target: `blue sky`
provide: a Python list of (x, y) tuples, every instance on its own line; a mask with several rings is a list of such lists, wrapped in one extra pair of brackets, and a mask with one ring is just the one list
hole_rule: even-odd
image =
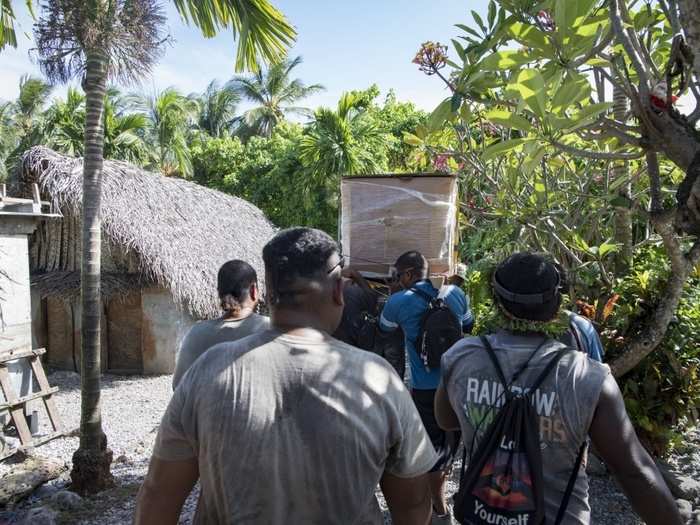
[[(310, 107), (335, 105), (343, 91), (364, 88), (376, 82), (383, 93), (393, 88), (400, 99), (413, 101), (420, 108), (431, 110), (447, 95), (441, 82), (420, 72), (411, 61), (421, 43), (427, 40), (436, 40), (446, 44), (461, 31), (453, 26), (458, 23), (472, 24), (470, 9), (485, 12), (487, 0), (434, 0), (430, 2), (414, 0), (356, 0), (352, 1), (290, 0), (273, 0), (298, 30), (298, 40), (290, 52), (291, 56), (302, 55), (304, 62), (295, 72), (307, 83), (321, 83), (327, 90), (308, 99), (303, 104)], [(233, 74), (234, 45), (230, 33), (223, 33), (213, 39), (204, 39), (196, 29), (183, 25), (170, 2), (163, 1), (167, 11), (169, 30), (175, 42), (168, 49), (151, 77), (144, 80), (141, 90), (149, 93), (173, 85), (186, 94), (203, 90), (211, 79), (228, 80)], [(33, 43), (29, 37), (21, 36), (19, 49), (0, 52), (0, 99), (11, 99), (17, 95), (19, 77), (24, 73), (41, 74), (28, 55)], [(23, 12), (19, 17), (23, 30), (31, 34), (31, 19)], [(60, 96), (66, 88), (58, 88), (55, 93)], [(24, 2), (15, 2), (21, 10)]]

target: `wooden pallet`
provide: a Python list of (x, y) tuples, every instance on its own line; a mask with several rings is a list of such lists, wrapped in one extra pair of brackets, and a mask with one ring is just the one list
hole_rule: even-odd
[[(42, 349), (16, 351), (0, 356), (0, 387), (6, 401), (0, 404), (0, 411), (9, 410), (20, 439), (21, 446), (7, 451), (0, 451), (0, 460), (10, 456), (21, 450), (41, 445), (64, 434), (60, 421), (56, 405), (52, 397), (59, 389), (50, 386), (39, 357), (47, 351)], [(15, 393), (9, 374), (6, 363), (18, 359), (28, 359), (39, 387), (39, 392), (20, 397)], [(42, 399), (49, 417), (53, 430), (48, 434), (35, 439), (32, 435), (25, 414), (26, 403), (36, 399)]]

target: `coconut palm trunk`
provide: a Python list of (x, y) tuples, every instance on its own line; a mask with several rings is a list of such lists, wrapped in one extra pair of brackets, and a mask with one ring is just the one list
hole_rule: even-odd
[(85, 147), (83, 174), (81, 300), (82, 307), (81, 400), (80, 446), (73, 456), (73, 468), (71, 475), (74, 490), (85, 493), (101, 491), (112, 483), (110, 468), (113, 453), (107, 447), (107, 441), (101, 425), (100, 382), (101, 377), (100, 344), (101, 299), (100, 292), (101, 250), (101, 218), (100, 209), (104, 135), (103, 118), (107, 78), (107, 57), (98, 50), (87, 53), (84, 86), (86, 98)]

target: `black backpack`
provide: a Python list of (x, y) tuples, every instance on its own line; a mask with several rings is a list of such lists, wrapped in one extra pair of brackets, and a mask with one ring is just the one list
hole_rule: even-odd
[[(462, 466), (459, 490), (454, 498), (454, 514), (458, 522), (465, 525), (495, 524), (516, 524), (543, 525), (545, 521), (544, 486), (538, 416), (530, 397), (554, 369), (559, 361), (571, 349), (563, 348), (557, 352), (525, 393), (515, 395), (509, 389), (527, 367), (534, 356), (550, 339), (544, 340), (515, 374), (510, 383), (506, 381), (505, 376), (491, 345), (485, 337), (481, 337), (484, 346), (495, 367), (504, 389), (505, 401), (482, 438), (469, 466), (465, 472), (466, 448)], [(585, 441), (580, 450), (555, 521), (556, 525), (561, 523), (576, 480), (586, 446)]]
[(419, 333), (415, 346), (424, 366), (428, 370), (439, 368), (442, 355), (455, 343), (462, 338), (462, 327), (456, 315), (449, 308), (441, 297), (433, 297), (424, 291), (414, 287), (412, 291), (428, 301), (428, 306), (421, 319)]

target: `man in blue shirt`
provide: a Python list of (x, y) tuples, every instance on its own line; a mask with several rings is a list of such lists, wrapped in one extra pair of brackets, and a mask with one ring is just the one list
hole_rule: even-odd
[(403, 290), (392, 295), (387, 302), (381, 314), (379, 326), (382, 331), (391, 332), (400, 327), (405, 335), (405, 346), (409, 360), (413, 398), (427, 432), (440, 458), (429, 474), (435, 516), (433, 522), (437, 522), (442, 518), (449, 524), (450, 517), (445, 498), (444, 489), (447, 471), (451, 465), (460, 436), (442, 431), (435, 420), (433, 404), (435, 393), (440, 381), (440, 368), (426, 369), (419, 355), (415, 344), (421, 329), (421, 320), (429, 305), (425, 297), (411, 289), (417, 289), (434, 297), (439, 295), (461, 323), (464, 332), (469, 333), (473, 327), (474, 321), (467, 296), (458, 287), (450, 285), (437, 290), (428, 279), (429, 270), (426, 258), (417, 251), (409, 251), (400, 256), (395, 263), (396, 275), (399, 284)]

